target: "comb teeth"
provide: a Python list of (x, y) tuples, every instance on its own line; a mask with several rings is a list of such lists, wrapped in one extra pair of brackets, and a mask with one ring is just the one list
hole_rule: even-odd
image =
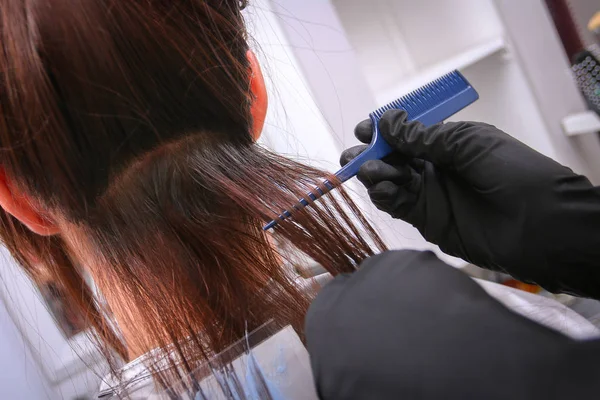
[[(475, 101), (479, 98), (478, 94), (469, 83), (458, 71), (453, 71), (374, 111), (369, 115), (373, 124), (373, 139), (366, 149), (334, 174), (339, 182), (344, 182), (356, 175), (361, 165), (370, 160), (380, 159), (390, 154), (393, 150), (379, 132), (378, 123), (385, 112), (392, 109), (402, 109), (408, 113), (408, 121), (416, 120), (427, 126), (441, 122)], [(292, 208), (298, 210), (310, 204), (308, 199), (315, 201), (325, 193), (333, 189), (334, 185), (325, 181), (326, 191), (316, 188), (304, 198), (300, 199)], [(262, 230), (268, 230), (278, 224), (278, 221), (291, 217), (291, 212), (287, 209), (275, 219), (264, 226)]]
[(398, 99), (372, 112), (379, 120), (385, 112), (392, 109), (402, 109), (406, 111), (410, 120), (415, 119), (420, 115), (428, 111), (432, 104), (436, 104), (448, 96), (444, 95), (448, 92), (456, 93), (471, 86), (458, 72), (454, 71), (443, 76)]

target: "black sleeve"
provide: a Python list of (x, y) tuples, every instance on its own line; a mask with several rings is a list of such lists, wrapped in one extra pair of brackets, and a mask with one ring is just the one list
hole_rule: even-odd
[(307, 346), (320, 399), (571, 399), (600, 398), (600, 341), (577, 342), (512, 312), (490, 296), (475, 282), (463, 273), (441, 262), (432, 252), (395, 251), (384, 253), (366, 260), (356, 273), (337, 277), (321, 291), (309, 309), (306, 320)]

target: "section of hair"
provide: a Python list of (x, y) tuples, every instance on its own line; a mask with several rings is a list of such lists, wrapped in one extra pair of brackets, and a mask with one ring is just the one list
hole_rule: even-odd
[(165, 1), (161, 0), (134, 0), (126, 1), (82, 0), (24, 1), (0, 0), (0, 133), (1, 161), (7, 175), (46, 203), (73, 217), (84, 218), (88, 209), (107, 188), (112, 179), (136, 158), (163, 143), (203, 130), (217, 131), (222, 139), (249, 140), (251, 96), (246, 36), (238, 1), (208, 0)]
[[(311, 295), (299, 289), (281, 263), (288, 255), (275, 249), (261, 226), (331, 176), (272, 153), (251, 142), (251, 98), (246, 33), (238, 0), (129, 0), (125, 1), (79, 0), (27, 1), (0, 0), (0, 164), (13, 184), (75, 228), (59, 237), (37, 237), (4, 211), (0, 212), (0, 238), (24, 269), (37, 283), (52, 281), (86, 319), (112, 366), (117, 367), (119, 357), (125, 359), (154, 348), (167, 349), (171, 368), (165, 371), (149, 361), (159, 383), (166, 385), (201, 365), (206, 359), (268, 320), (274, 320), (276, 328), (290, 324), (301, 333), (303, 320)], [(340, 189), (297, 213), (274, 229), (278, 239), (298, 248), (333, 273), (352, 272), (363, 259), (385, 247), (344, 192)], [(90, 272), (104, 299), (95, 295), (84, 279), (84, 269)]]
[[(327, 176), (322, 172), (274, 154), (254, 144), (245, 145), (210, 140), (211, 134), (190, 136), (160, 147), (134, 162), (109, 188), (90, 214), (90, 218), (69, 242), (79, 244), (73, 250), (75, 258), (95, 261), (87, 265), (111, 308), (131, 354), (138, 355), (153, 348), (174, 345), (177, 360), (184, 361), (187, 373), (199, 367), (203, 361), (243, 337), (244, 333), (274, 319), (276, 329), (290, 324), (301, 334), (304, 316), (312, 295), (297, 287), (291, 272), (281, 266), (286, 256), (273, 247), (268, 234), (261, 229), (264, 223), (305, 195)], [(344, 192), (339, 190), (340, 199), (330, 195), (294, 215), (275, 229), (275, 234), (311, 257), (333, 274), (354, 271), (361, 260), (386, 248)]]

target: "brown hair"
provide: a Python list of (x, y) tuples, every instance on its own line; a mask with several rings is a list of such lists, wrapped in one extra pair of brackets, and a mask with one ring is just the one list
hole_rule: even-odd
[[(210, 356), (272, 318), (279, 327), (290, 323), (300, 333), (310, 295), (300, 290), (280, 263), (288, 255), (278, 253), (260, 227), (328, 176), (322, 172), (273, 153), (252, 142), (251, 133), (248, 45), (238, 0), (86, 0), (20, 1), (0, 0), (0, 161), (8, 178), (46, 207), (72, 223), (74, 230), (61, 236), (44, 237), (33, 234), (9, 214), (0, 211), (0, 236), (17, 260), (35, 281), (50, 275), (101, 337), (108, 358), (113, 349), (123, 357), (153, 348), (173, 346), (186, 371), (194, 369)], [(343, 190), (336, 191), (338, 198), (330, 195), (276, 227), (274, 235), (312, 257), (333, 274), (353, 271), (362, 259), (385, 247)], [(78, 264), (84, 260), (107, 305), (93, 295)], [(114, 314), (118, 325), (109, 322)]]

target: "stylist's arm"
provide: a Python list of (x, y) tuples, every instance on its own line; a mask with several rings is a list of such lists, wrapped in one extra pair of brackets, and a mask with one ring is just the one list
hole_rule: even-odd
[[(361, 167), (358, 178), (368, 189), (371, 200), (380, 209), (415, 226), (427, 240), (436, 244), (445, 252), (486, 268), (505, 271), (520, 279), (537, 283), (553, 292), (565, 292), (588, 297), (600, 298), (600, 190), (587, 179), (537, 152), (491, 125), (466, 122), (438, 124), (428, 128), (417, 122), (407, 122), (404, 111), (393, 110), (385, 113), (379, 124), (381, 134), (396, 152), (382, 161), (369, 161)], [(356, 137), (366, 144), (371, 140), (372, 124), (364, 120), (355, 130)], [(360, 153), (366, 146), (358, 146), (344, 151), (341, 160), (343, 165)]]
[(322, 400), (397, 399), (511, 399), (597, 399), (600, 388), (600, 341), (575, 341), (512, 312), (490, 296), (474, 281), (460, 271), (443, 263), (433, 253), (413, 251), (389, 251), (365, 260), (356, 273), (338, 276), (322, 289), (309, 308), (306, 320), (306, 340), (317, 390)]

